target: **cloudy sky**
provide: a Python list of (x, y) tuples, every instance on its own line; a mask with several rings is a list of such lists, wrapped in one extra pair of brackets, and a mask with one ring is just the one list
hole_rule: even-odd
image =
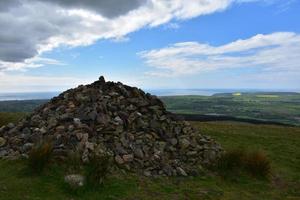
[(294, 0), (109, 0), (0, 0), (0, 92), (60, 91), (96, 80), (100, 75), (104, 75), (108, 80), (119, 81), (146, 89), (171, 88), (234, 88), (271, 89), (300, 91), (300, 0)]

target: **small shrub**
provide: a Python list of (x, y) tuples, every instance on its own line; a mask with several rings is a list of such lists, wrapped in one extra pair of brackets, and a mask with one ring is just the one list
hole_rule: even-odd
[(28, 163), (28, 167), (31, 172), (34, 173), (38, 174), (41, 173), (49, 162), (52, 155), (53, 147), (52, 142), (48, 140), (44, 141), (42, 141), (38, 143), (34, 146), (33, 147), (29, 153)]
[(245, 156), (245, 151), (241, 149), (233, 149), (235, 150), (231, 150), (223, 154), (220, 159), (219, 159), (217, 163), (217, 167), (219, 170), (226, 171), (235, 170), (240, 169), (243, 165), (243, 160)]
[(230, 175), (235, 174), (239, 174), (242, 172), (244, 172), (256, 177), (260, 177), (267, 178), (271, 173), (271, 162), (263, 152), (259, 151), (257, 151), (251, 152), (240, 149), (234, 149), (236, 150), (231, 150), (223, 154), (219, 159), (216, 164), (216, 168), (219, 173), (223, 176), (228, 177), (233, 177)]
[(89, 161), (86, 165), (86, 175), (87, 183), (91, 185), (102, 185), (104, 181), (107, 177), (110, 171), (112, 163), (111, 160), (111, 156), (104, 154), (102, 155), (96, 155), (92, 156)]
[(271, 173), (271, 163), (270, 161), (264, 153), (260, 151), (257, 151), (253, 152), (249, 152), (245, 160), (245, 167), (248, 172), (254, 176), (261, 177), (268, 177)]

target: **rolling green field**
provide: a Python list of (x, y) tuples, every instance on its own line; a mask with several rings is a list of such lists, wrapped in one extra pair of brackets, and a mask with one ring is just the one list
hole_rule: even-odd
[(300, 93), (280, 93), (276, 92), (266, 93), (237, 93), (232, 93), (216, 94), (212, 96), (179, 96), (161, 97), (169, 110), (176, 113), (183, 114), (196, 114), (219, 115), (233, 116), (234, 117), (266, 120), (283, 123), (298, 125), (300, 125)]
[(16, 122), (21, 119), (22, 119), (22, 117), (26, 116), (26, 113), (22, 113), (16, 112), (18, 113), (11, 112), (13, 113), (7, 112), (0, 112), (0, 127), (7, 124), (11, 122)]
[(0, 112), (31, 112), (36, 108), (41, 105), (49, 101), (47, 100), (11, 100), (9, 101), (0, 101)]
[[(236, 200), (300, 200), (300, 127), (287, 127), (268, 125), (255, 125), (243, 123), (229, 122), (193, 122), (193, 126), (198, 127), (202, 134), (209, 135), (217, 140), (227, 150), (240, 147), (252, 150), (260, 149), (264, 151), (272, 161), (272, 166), (273, 174), (270, 180), (259, 179), (245, 175), (233, 176), (225, 179), (208, 169), (203, 171), (203, 175), (196, 177), (169, 177), (152, 178), (140, 177), (133, 174), (119, 174), (111, 175), (102, 187), (94, 188), (84, 188), (78, 192), (71, 191), (67, 188), (63, 180), (65, 173), (64, 167), (53, 164), (42, 175), (36, 176), (30, 176), (24, 172), (25, 166), (23, 161), (8, 161), (0, 160), (0, 199), (10, 200), (21, 199), (120, 199), (128, 200), (141, 199), (179, 199)], [(0, 124), (3, 123), (2, 119), (0, 116)], [(15, 118), (12, 121), (19, 119)]]

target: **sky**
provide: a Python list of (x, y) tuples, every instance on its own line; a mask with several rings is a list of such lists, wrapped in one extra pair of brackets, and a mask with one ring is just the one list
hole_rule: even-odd
[(185, 88), (252, 89), (265, 89), (295, 91), (300, 91), (300, 0), (112, 0), (72, 0), (0, 0), (0, 92), (20, 92), (61, 91), (82, 84), (90, 83), (98, 79), (101, 74), (109, 81), (120, 81), (126, 84), (144, 89), (181, 89)]

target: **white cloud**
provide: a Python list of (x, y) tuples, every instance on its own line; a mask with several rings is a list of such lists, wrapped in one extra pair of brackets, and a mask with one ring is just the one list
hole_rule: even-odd
[(40, 57), (37, 56), (32, 58), (27, 59), (22, 62), (9, 62), (1, 61), (0, 59), (0, 71), (17, 71), (21, 70), (22, 71), (32, 68), (37, 68), (46, 65), (66, 65), (66, 64), (62, 62), (55, 59)]
[(69, 88), (78, 86), (78, 85), (82, 84), (86, 84), (92, 82), (92, 80), (73, 77), (63, 76), (34, 76), (22, 74), (14, 74), (0, 73), (0, 91), (3, 92), (34, 92), (57, 91), (62, 91)]
[(72, 47), (89, 45), (100, 39), (112, 39), (118, 41), (125, 39), (127, 34), (145, 27), (152, 27), (167, 23), (172, 20), (182, 20), (216, 12), (226, 9), (235, 0), (194, 0), (190, 1), (180, 0), (128, 0), (116, 1), (118, 0), (106, 1), (102, 0), (96, 1), (92, 0), (82, 1), (77, 0), (73, 1), (49, 0), (11, 0), (10, 3), (0, 2), (1, 7), (0, 12), (0, 61), (5, 64), (1, 68), (9, 68), (16, 65), (21, 66), (25, 66), (27, 60), (40, 56), (43, 52), (48, 51), (63, 45)]
[(235, 68), (258, 68), (263, 71), (293, 71), (299, 73), (300, 71), (300, 35), (292, 32), (276, 32), (278, 33), (266, 34), (268, 35), (259, 34), (250, 38), (236, 41), (226, 44), (218, 46), (214, 46), (207, 44), (195, 42), (189, 42), (177, 43), (164, 48), (141, 52), (139, 54), (149, 66), (154, 68), (155, 70), (147, 73), (151, 75), (166, 76), (175, 76), (198, 73), (215, 70), (223, 70)]
[(279, 14), (288, 10), (296, 3), (297, 3), (298, 0), (236, 0), (237, 3), (254, 3), (252, 2), (260, 3), (264, 5), (270, 6), (274, 6), (275, 4), (275, 8), (274, 10), (276, 14)]
[[(29, 75), (25, 73), (17, 73), (19, 74), (11, 73), (4, 73), (0, 71), (0, 93), (13, 92), (44, 92), (63, 91), (67, 89), (77, 87), (78, 85), (89, 84), (93, 82), (99, 78), (98, 75), (92, 77), (80, 76), (59, 76), (61, 75), (53, 76), (48, 76), (42, 75), (38, 76), (34, 75)], [(142, 85), (142, 78), (138, 78), (134, 79), (130, 76), (126, 76), (118, 74), (117, 75), (103, 74), (107, 82), (108, 81), (113, 81), (117, 82), (120, 81), (125, 84), (136, 86)]]
[(165, 29), (179, 29), (180, 27), (181, 26), (177, 23), (171, 22), (173, 23), (169, 23), (165, 25)]

